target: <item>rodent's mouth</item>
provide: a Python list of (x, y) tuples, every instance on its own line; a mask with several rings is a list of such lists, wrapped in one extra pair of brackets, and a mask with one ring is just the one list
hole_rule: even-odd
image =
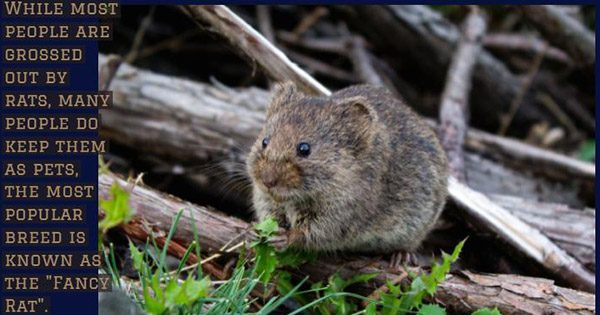
[(287, 201), (292, 199), (297, 195), (293, 193), (293, 192), (286, 188), (282, 187), (271, 187), (273, 188), (268, 188), (266, 191), (269, 196), (275, 201), (280, 202)]

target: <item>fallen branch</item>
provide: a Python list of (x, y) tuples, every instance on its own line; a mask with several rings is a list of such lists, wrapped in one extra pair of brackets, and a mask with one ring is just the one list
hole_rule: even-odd
[(527, 35), (512, 33), (494, 33), (492, 34), (488, 34), (484, 36), (482, 42), (485, 47), (501, 50), (513, 50), (531, 53), (534, 55), (540, 54), (544, 54), (544, 58), (561, 62), (567, 64), (572, 64), (573, 62), (565, 52), (555, 47), (548, 47), (546, 42), (533, 35)]
[(582, 23), (575, 19), (566, 12), (553, 5), (525, 5), (521, 6), (516, 6), (524, 15), (528, 19), (541, 31), (547, 40), (555, 45), (564, 49), (572, 58), (575, 63), (581, 66), (588, 66), (595, 63), (595, 38), (594, 33), (587, 29)]
[(469, 129), (466, 138), (466, 146), (471, 149), (478, 152), (484, 153), (504, 155), (509, 160), (518, 161), (532, 169), (545, 173), (554, 178), (580, 178), (590, 180), (595, 180), (595, 165), (593, 164), (540, 148), (509, 138), (496, 136), (491, 134), (474, 129)]
[(463, 22), (463, 34), (449, 68), (440, 107), (440, 141), (448, 157), (450, 173), (461, 181), (465, 181), (463, 148), (465, 135), (468, 128), (467, 118), (469, 114), (469, 96), (472, 72), (477, 56), (481, 49), (481, 38), (486, 30), (486, 19), (476, 6)]
[(229, 39), (230, 43), (250, 58), (252, 64), (257, 63), (272, 79), (288, 78), (293, 81), (304, 90), (320, 94), (329, 94), (330, 91), (289, 60), (284, 54), (254, 29), (225, 6), (219, 5), (189, 5), (185, 6), (181, 6), (182, 10), (200, 24), (207, 23), (212, 27), (214, 31)]
[[(470, 312), (476, 309), (486, 307), (497, 307), (504, 314), (548, 314), (552, 313), (569, 314), (592, 314), (595, 308), (593, 295), (556, 286), (549, 280), (511, 275), (480, 274), (469, 272), (461, 272), (449, 276), (438, 288), (435, 299), (450, 309), (462, 312)], [(189, 245), (193, 239), (193, 229), (192, 225), (195, 221), (199, 232), (199, 242), (204, 250), (220, 248), (233, 240), (252, 239), (256, 236), (246, 222), (219, 213), (200, 206), (194, 205), (141, 186), (136, 186), (131, 189), (130, 204), (136, 212), (135, 219), (144, 222), (151, 222), (153, 228), (167, 232), (173, 218), (180, 209), (184, 209), (180, 222), (172, 238), (185, 246)], [(337, 265), (320, 258), (318, 262), (311, 263), (295, 271), (309, 275), (315, 279), (324, 279), (337, 272), (344, 277), (361, 272), (377, 272), (381, 273), (375, 280), (376, 287), (382, 285), (384, 280), (398, 278), (398, 273), (388, 272), (375, 264), (364, 261), (352, 261)], [(125, 188), (130, 184), (112, 175), (104, 174), (99, 176), (100, 197), (106, 198), (109, 194), (111, 185), (116, 181)], [(368, 293), (370, 286), (361, 289)]]

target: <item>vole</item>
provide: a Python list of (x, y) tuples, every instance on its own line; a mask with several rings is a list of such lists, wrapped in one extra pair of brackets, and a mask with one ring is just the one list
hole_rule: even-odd
[(389, 252), (415, 250), (432, 228), (444, 206), (447, 193), (447, 158), (432, 129), (405, 104), (383, 88), (364, 85), (351, 86), (326, 97), (311, 96), (301, 93), (291, 82), (276, 85), (267, 109), (266, 122), (247, 158), (246, 167), (252, 182), (252, 204), (258, 221), (270, 215), (287, 228), (290, 246), (316, 251)]

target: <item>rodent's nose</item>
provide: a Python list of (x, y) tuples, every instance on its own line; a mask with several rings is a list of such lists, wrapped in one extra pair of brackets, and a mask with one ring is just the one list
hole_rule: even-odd
[(261, 175), (261, 179), (264, 185), (268, 188), (272, 188), (278, 184), (278, 176), (273, 171), (269, 170), (264, 170)]

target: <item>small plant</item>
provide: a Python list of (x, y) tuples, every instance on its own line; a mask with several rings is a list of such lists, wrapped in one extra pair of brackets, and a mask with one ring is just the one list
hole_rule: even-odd
[(462, 240), (454, 249), (451, 255), (442, 252), (442, 264), (434, 263), (430, 273), (425, 273), (415, 276), (408, 288), (402, 289), (401, 285), (394, 285), (387, 282), (388, 292), (382, 294), (378, 303), (372, 302), (367, 308), (367, 314), (376, 314), (377, 304), (382, 305), (379, 307), (381, 315), (401, 315), (416, 312), (419, 314), (445, 314), (445, 310), (438, 305), (428, 304), (423, 304), (423, 299), (427, 296), (434, 296), (438, 285), (445, 280), (447, 274), (450, 270), (451, 264), (457, 260), (466, 240)]
[(120, 224), (129, 222), (133, 216), (134, 212), (129, 205), (129, 193), (116, 182), (114, 182), (110, 189), (110, 198), (106, 200), (99, 200), (99, 207), (104, 211), (104, 218), (99, 223), (99, 228), (103, 234), (108, 230), (119, 225)]

